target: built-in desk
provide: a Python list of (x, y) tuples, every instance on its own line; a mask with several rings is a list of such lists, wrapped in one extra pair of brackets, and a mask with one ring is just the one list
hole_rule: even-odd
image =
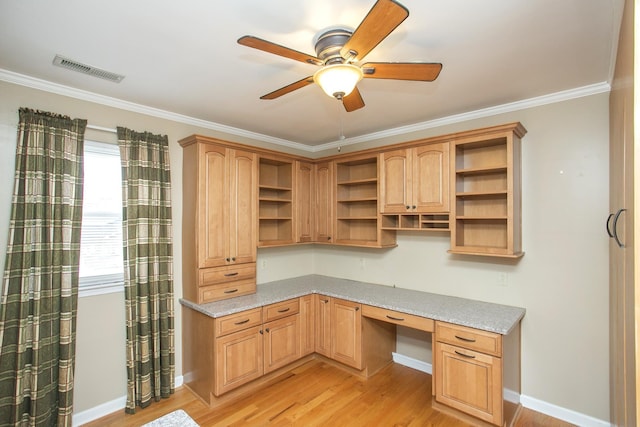
[[(387, 337), (395, 338), (395, 329), (389, 329), (393, 324), (433, 332), (433, 389), (436, 401), (494, 425), (509, 425), (515, 418), (519, 407), (520, 385), (520, 323), (526, 309), (467, 299), (316, 275), (309, 275), (258, 285), (254, 294), (199, 305), (182, 299), (183, 311), (183, 372), (186, 384), (211, 405), (218, 399), (212, 393), (215, 374), (214, 355), (215, 323), (248, 313), (252, 316), (264, 307), (312, 295), (321, 295), (343, 302), (355, 303), (362, 331), (373, 331), (365, 340)], [(251, 323), (254, 329), (248, 329), (241, 337), (256, 353), (263, 348), (256, 344), (262, 331), (258, 317), (248, 316), (237, 321)], [(390, 353), (388, 346), (368, 344), (363, 352), (370, 348)], [(292, 320), (287, 324), (291, 331), (301, 330), (302, 326)], [(367, 366), (366, 353), (362, 366), (356, 366), (373, 373), (377, 370)], [(305, 311), (300, 303), (297, 315), (303, 324)], [(248, 372), (263, 367), (250, 364)], [(298, 353), (299, 361), (305, 361), (304, 354)], [(376, 354), (375, 361), (379, 363), (381, 358)], [(279, 322), (285, 324), (286, 318)]]

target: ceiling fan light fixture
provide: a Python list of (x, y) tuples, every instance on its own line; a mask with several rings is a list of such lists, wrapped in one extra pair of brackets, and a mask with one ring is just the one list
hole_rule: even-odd
[(363, 73), (360, 67), (350, 64), (342, 64), (336, 64), (328, 65), (316, 71), (313, 76), (314, 82), (318, 84), (328, 96), (340, 99), (350, 94), (354, 89), (356, 85), (363, 77)]

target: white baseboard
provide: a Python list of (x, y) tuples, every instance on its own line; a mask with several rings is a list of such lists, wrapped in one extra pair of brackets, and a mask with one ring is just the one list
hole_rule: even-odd
[[(78, 413), (73, 413), (72, 426), (77, 427), (105, 416), (117, 411), (124, 410), (126, 403), (126, 395), (123, 396), (96, 406)], [(179, 376), (175, 378), (175, 386), (176, 388), (183, 385), (183, 376)]]
[(398, 353), (392, 352), (393, 360), (395, 363), (412, 368), (425, 373), (432, 374), (432, 364), (412, 358)]
[(572, 424), (583, 427), (611, 427), (610, 422), (602, 420), (565, 408), (543, 401), (525, 395), (521, 395), (521, 402), (524, 407), (545, 414)]
[[(505, 390), (505, 399), (515, 402), (519, 400), (523, 407), (548, 415), (560, 420), (582, 427), (611, 427), (611, 423), (584, 414), (524, 395), (518, 395), (515, 391)], [(394, 362), (432, 375), (432, 364), (403, 355), (396, 353), (392, 353)]]

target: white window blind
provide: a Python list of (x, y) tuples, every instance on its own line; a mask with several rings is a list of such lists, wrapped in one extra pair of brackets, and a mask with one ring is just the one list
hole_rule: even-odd
[(80, 296), (85, 296), (118, 291), (123, 288), (122, 212), (122, 191), (121, 170), (119, 149), (117, 145), (89, 141), (85, 141), (84, 158), (84, 186), (80, 265)]

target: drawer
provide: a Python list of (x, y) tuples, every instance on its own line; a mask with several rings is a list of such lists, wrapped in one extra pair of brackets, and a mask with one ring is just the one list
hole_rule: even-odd
[(297, 314), (299, 311), (299, 299), (297, 298), (295, 299), (287, 300), (282, 302), (276, 303), (269, 305), (263, 307), (264, 313), (264, 322), (267, 322), (294, 314)]
[(434, 332), (434, 321), (431, 319), (423, 317), (387, 309), (368, 305), (363, 305), (362, 310), (362, 315), (366, 317), (372, 318), (395, 324), (404, 326), (429, 332)]
[(261, 308), (256, 308), (254, 309), (248, 310), (214, 319), (215, 336), (218, 337), (249, 328), (254, 326), (258, 326), (262, 324), (262, 312)]
[(438, 321), (436, 324), (435, 336), (437, 341), (451, 344), (460, 347), (500, 357), (502, 356), (502, 335), (477, 329)]
[(251, 279), (256, 280), (256, 263), (249, 263), (247, 264), (231, 265), (227, 266), (202, 269), (199, 270), (199, 286), (209, 286), (215, 284)]
[(256, 284), (255, 279), (250, 279), (248, 280), (222, 284), (217, 284), (198, 288), (198, 295), (200, 304), (244, 295), (251, 294), (256, 292)]

